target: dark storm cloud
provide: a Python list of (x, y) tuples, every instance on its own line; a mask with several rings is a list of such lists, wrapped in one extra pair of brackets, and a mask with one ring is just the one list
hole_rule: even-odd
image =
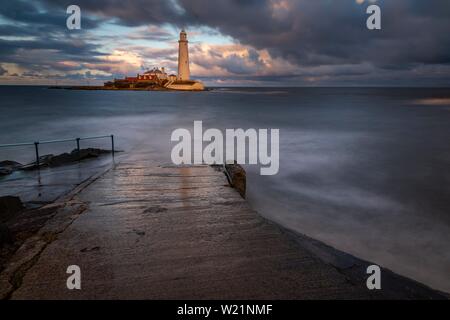
[[(358, 4), (355, 0), (201, 0), (137, 0), (133, 1), (113, 0), (77, 0), (76, 4), (82, 8), (83, 20), (92, 21), (91, 29), (102, 21), (131, 26), (171, 24), (179, 28), (186, 27), (192, 29), (196, 27), (207, 26), (235, 39), (241, 44), (250, 46), (258, 50), (265, 49), (275, 58), (281, 58), (303, 69), (326, 66), (326, 75), (337, 78), (350, 77), (356, 81), (367, 79), (382, 79), (389, 74), (396, 74), (399, 80), (408, 80), (413, 76), (429, 79), (434, 77), (440, 83), (450, 84), (450, 76), (434, 71), (430, 68), (415, 69), (428, 65), (447, 66), (450, 62), (450, 38), (447, 33), (450, 28), (450, 0), (397, 0), (393, 1), (381, 0), (376, 2), (382, 9), (382, 31), (370, 31), (365, 27), (367, 16), (365, 11), (369, 3)], [(65, 9), (73, 1), (61, 0), (40, 0), (35, 2), (21, 1), (11, 1), (0, 10), (0, 14), (10, 19), (47, 29), (50, 34), (59, 28), (64, 28)], [(255, 62), (252, 67), (242, 62), (239, 56), (230, 56), (222, 61), (222, 67), (239, 76), (254, 72), (260, 66), (258, 53), (254, 50), (249, 58)], [(10, 32), (19, 35), (34, 32), (11, 26), (0, 26), (0, 35)], [(84, 51), (80, 49), (77, 55), (91, 55), (95, 48), (90, 48)], [(145, 36), (154, 39), (163, 39), (171, 36), (162, 34)], [(44, 20), (40, 10), (36, 10), (37, 5), (48, 12)], [(356, 65), (346, 75), (347, 65)], [(210, 67), (207, 62), (199, 61), (199, 65)], [(69, 46), (62, 51), (76, 50)], [(4, 49), (11, 51), (14, 43)]]
[(96, 50), (97, 46), (90, 44), (82, 42), (60, 41), (50, 39), (48, 40), (42, 40), (38, 41), (34, 40), (15, 40), (11, 41), (5, 40), (0, 40), (0, 48), (2, 48), (0, 55), (6, 54), (14, 52), (19, 48), (25, 50), (32, 50), (39, 49), (54, 50), (59, 52), (67, 56), (74, 56), (85, 57), (89, 60), (91, 55), (102, 55)]
[[(36, 76), (47, 69), (65, 70), (65, 66), (57, 62), (71, 59), (80, 63), (96, 62), (102, 54), (99, 50), (99, 46), (87, 42), (77, 36), (67, 32), (66, 21), (67, 16), (65, 9), (49, 11), (37, 1), (32, 2), (16, 0), (18, 1), (9, 1), (0, 6), (0, 16), (5, 22), (0, 25), (0, 63), (14, 63), (27, 70), (22, 76)], [(84, 26), (96, 27), (100, 21), (88, 17), (82, 21)], [(83, 34), (82, 30), (77, 34)]]
[(99, 61), (98, 56), (103, 55), (97, 49), (95, 45), (82, 42), (75, 42), (64, 40), (41, 39), (37, 40), (13, 40), (15, 41), (0, 40), (0, 61), (3, 63), (15, 63), (25, 68), (33, 70), (36, 72), (51, 68), (63, 71), (67, 70), (65, 66), (57, 62), (71, 59), (78, 62), (80, 65), (71, 69), (78, 69), (82, 68), (82, 63), (94, 63)]
[[(263, 64), (260, 59), (259, 55), (256, 50), (250, 49), (249, 54), (248, 60), (241, 59), (243, 58), (237, 54), (231, 54), (226, 57), (220, 56), (218, 52), (209, 52), (210, 56), (214, 59), (197, 59), (196, 64), (206, 69), (210, 69), (216, 67), (222, 68), (228, 72), (237, 75), (247, 75), (252, 74), (263, 68)], [(191, 53), (195, 54), (196, 52), (195, 48), (193, 48)]]
[(412, 0), (380, 1), (378, 3), (382, 9), (382, 31), (367, 31), (365, 24), (367, 16), (365, 12), (367, 5), (361, 5), (352, 0), (334, 1), (324, 0), (304, 1), (285, 1), (286, 7), (274, 7), (273, 1), (248, 1), (228, 0), (218, 1), (182, 0), (182, 4), (195, 23), (205, 24), (217, 28), (222, 32), (259, 49), (269, 49), (271, 53), (282, 57), (301, 65), (311, 65), (371, 62), (382, 67), (400, 64), (407, 66), (411, 63), (450, 63), (450, 38), (447, 33), (450, 28), (450, 2), (446, 0), (436, 0), (432, 1)]
[[(54, 10), (55, 8), (48, 9), (46, 6), (42, 6), (39, 1), (12, 0), (14, 1), (3, 1), (0, 7), (0, 15), (17, 23), (31, 24), (33, 29), (45, 26), (47, 27), (51, 26), (55, 29), (65, 29), (67, 16), (66, 11), (67, 6), (57, 8), (60, 10)], [(93, 28), (103, 21), (100, 19), (94, 19), (90, 17), (86, 17), (83, 20), (83, 26), (87, 28)], [(52, 29), (48, 28), (46, 29), (49, 31)]]
[[(188, 22), (186, 16), (180, 13), (177, 7), (177, 0), (167, 0), (163, 1), (157, 0), (136, 0), (132, 1), (114, 0), (102, 0), (98, 1), (86, 0), (77, 0), (76, 3), (82, 10), (82, 12), (88, 12), (107, 19), (113, 19), (124, 25), (133, 26), (138, 26), (144, 24), (180, 23), (184, 21)], [(62, 0), (42, 0), (43, 3), (52, 8), (66, 8), (75, 1)]]
[[(215, 0), (211, 1), (197, 0), (161, 1), (136, 0), (131, 3), (119, 0), (100, 0), (96, 1), (80, 0), (79, 5), (86, 10), (107, 17), (114, 17), (124, 24), (137, 25), (148, 23), (172, 23), (180, 26), (187, 25), (204, 25), (219, 29), (223, 33), (231, 36), (245, 44), (251, 45), (259, 49), (269, 49), (271, 53), (302, 65), (311, 65), (371, 62), (381, 67), (390, 68), (394, 65), (402, 65), (407, 69), (410, 63), (450, 63), (450, 38), (447, 33), (450, 28), (450, 2), (446, 0), (434, 0), (430, 1), (414, 0), (378, 1), (382, 9), (383, 21), (383, 31), (370, 32), (365, 27), (367, 3), (360, 5), (354, 0), (331, 1), (327, 0), (290, 0), (282, 1), (260, 0)], [(46, 0), (46, 3), (60, 6), (69, 2), (58, 0)], [(180, 14), (175, 8), (174, 3), (178, 3), (184, 10), (184, 14)]]

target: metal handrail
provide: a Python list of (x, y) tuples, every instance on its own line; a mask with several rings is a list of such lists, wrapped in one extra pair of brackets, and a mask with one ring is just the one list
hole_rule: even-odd
[(69, 139), (49, 140), (30, 142), (10, 144), (0, 144), (0, 148), (26, 146), (35, 145), (36, 163), (36, 164), (39, 169), (39, 145), (42, 144), (48, 144), (66, 142), (75, 141), (77, 145), (77, 149), (79, 153), (80, 151), (80, 141), (85, 140), (92, 140), (97, 139), (110, 138), (111, 140), (111, 144), (112, 148), (111, 150), (113, 158), (114, 158), (115, 151), (114, 146), (114, 135), (110, 134), (112, 135), (93, 136), (89, 137), (82, 137)]

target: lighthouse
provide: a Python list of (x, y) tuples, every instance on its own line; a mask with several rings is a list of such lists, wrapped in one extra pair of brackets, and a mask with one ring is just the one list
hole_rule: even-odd
[(178, 75), (177, 80), (180, 81), (185, 81), (190, 79), (189, 59), (187, 35), (184, 29), (183, 29), (180, 34), (179, 46), (178, 67)]
[(191, 80), (190, 77), (189, 59), (187, 35), (184, 29), (180, 32), (179, 46), (178, 59), (178, 74), (174, 80), (175, 75), (169, 77), (168, 81), (164, 85), (164, 87), (171, 90), (188, 91), (202, 91), (206, 89), (201, 81)]

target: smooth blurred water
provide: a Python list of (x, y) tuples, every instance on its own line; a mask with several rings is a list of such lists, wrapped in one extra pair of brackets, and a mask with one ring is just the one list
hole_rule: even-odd
[[(179, 92), (90, 91), (50, 90), (43, 87), (0, 87), (0, 144), (91, 135), (115, 134), (117, 148), (124, 150), (129, 157), (142, 158), (157, 163), (170, 163), (171, 132), (179, 127), (192, 130), (193, 120), (202, 120), (204, 128), (280, 128), (280, 173), (275, 176), (259, 176), (259, 166), (248, 166), (248, 197), (252, 206), (265, 216), (286, 226), (362, 258), (367, 259), (441, 290), (450, 291), (450, 89), (316, 88), (223, 88), (201, 93)], [(33, 147), (0, 150), (0, 158), (25, 162), (33, 160)], [(45, 146), (41, 154), (69, 151), (75, 147), (63, 144)], [(109, 148), (109, 141), (99, 141), (88, 145)], [(69, 170), (78, 170), (76, 165)]]

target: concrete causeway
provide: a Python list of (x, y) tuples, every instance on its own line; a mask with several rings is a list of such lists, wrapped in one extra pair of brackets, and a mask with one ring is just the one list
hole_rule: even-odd
[[(292, 235), (261, 217), (228, 183), (224, 173), (208, 166), (176, 167), (160, 167), (137, 163), (124, 162), (74, 191), (63, 208), (46, 227), (18, 251), (9, 268), (0, 275), (0, 283), (7, 298), (16, 299), (302, 299), (367, 298), (369, 294), (364, 283), (356, 285), (334, 267), (324, 262), (298, 243)], [(68, 265), (78, 265), (81, 269), (81, 290), (69, 290), (66, 286)], [(5, 285), (8, 281), (11, 286), (7, 291)]]

